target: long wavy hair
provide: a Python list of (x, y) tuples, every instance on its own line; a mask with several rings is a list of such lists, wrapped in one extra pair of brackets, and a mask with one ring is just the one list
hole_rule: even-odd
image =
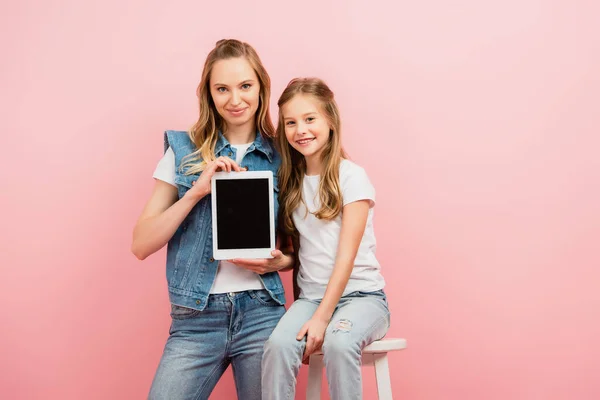
[(347, 157), (341, 145), (341, 123), (339, 111), (332, 92), (325, 82), (317, 78), (295, 78), (288, 84), (278, 101), (279, 111), (279, 116), (276, 134), (276, 143), (281, 154), (282, 162), (278, 174), (280, 189), (280, 196), (279, 201), (281, 209), (280, 219), (282, 227), (287, 234), (295, 235), (296, 231), (293, 223), (292, 214), (302, 201), (302, 186), (303, 178), (306, 172), (306, 162), (304, 156), (296, 150), (288, 143), (285, 133), (284, 117), (281, 110), (284, 105), (297, 95), (305, 95), (312, 96), (318, 103), (330, 127), (330, 133), (329, 140), (325, 145), (321, 154), (321, 158), (323, 165), (319, 187), (320, 208), (314, 214), (318, 219), (331, 220), (338, 216), (342, 210), (343, 202), (339, 178), (339, 169), (341, 160)]
[(217, 41), (215, 48), (208, 55), (204, 65), (201, 80), (197, 88), (197, 95), (199, 103), (199, 116), (198, 120), (189, 131), (190, 140), (195, 143), (197, 150), (184, 158), (182, 167), (189, 167), (185, 174), (197, 174), (204, 170), (207, 163), (215, 159), (215, 148), (218, 138), (219, 131), (223, 132), (226, 128), (225, 122), (216, 109), (209, 88), (212, 69), (215, 63), (220, 60), (243, 57), (247, 60), (256, 73), (260, 85), (258, 110), (255, 115), (255, 125), (261, 134), (266, 137), (274, 137), (275, 131), (270, 115), (269, 107), (271, 84), (270, 78), (254, 48), (248, 44), (234, 39), (225, 39)]

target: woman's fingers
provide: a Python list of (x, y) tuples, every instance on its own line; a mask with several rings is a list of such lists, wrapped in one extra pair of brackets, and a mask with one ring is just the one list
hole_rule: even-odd
[(221, 163), (226, 166), (225, 167), (221, 169), (228, 172), (235, 171), (239, 172), (244, 170), (233, 160), (227, 157), (221, 156), (216, 159), (215, 162), (220, 163)]
[(220, 156), (208, 165), (207, 170), (211, 170), (215, 173), (219, 169), (223, 171), (230, 172), (234, 171), (238, 172), (248, 170), (241, 167), (233, 160), (228, 157)]

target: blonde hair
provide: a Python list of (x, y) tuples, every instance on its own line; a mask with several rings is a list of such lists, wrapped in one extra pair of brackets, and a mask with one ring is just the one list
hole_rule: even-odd
[(214, 64), (220, 60), (243, 57), (247, 60), (256, 73), (260, 85), (258, 110), (255, 115), (255, 125), (264, 137), (273, 137), (275, 133), (269, 110), (270, 92), (270, 78), (254, 48), (248, 44), (234, 39), (224, 39), (218, 41), (215, 48), (209, 53), (205, 62), (200, 83), (197, 89), (197, 95), (199, 103), (199, 119), (189, 131), (190, 140), (196, 145), (197, 150), (184, 158), (182, 167), (189, 167), (185, 174), (198, 174), (205, 168), (206, 164), (216, 158), (214, 151), (218, 138), (218, 133), (226, 128), (225, 122), (216, 109), (209, 89), (211, 74)]
[(323, 165), (319, 187), (320, 208), (314, 214), (318, 219), (331, 220), (340, 215), (343, 205), (341, 189), (339, 179), (339, 169), (341, 160), (347, 156), (341, 145), (341, 122), (338, 107), (334, 99), (334, 95), (325, 82), (317, 78), (295, 78), (287, 85), (278, 102), (279, 110), (279, 116), (276, 137), (282, 160), (278, 175), (280, 188), (281, 224), (286, 233), (295, 235), (295, 228), (292, 218), (292, 214), (302, 201), (302, 183), (306, 168), (306, 162), (303, 156), (288, 143), (285, 133), (284, 117), (281, 108), (295, 96), (300, 94), (312, 96), (319, 104), (325, 116), (330, 127), (329, 141), (325, 145), (321, 154)]

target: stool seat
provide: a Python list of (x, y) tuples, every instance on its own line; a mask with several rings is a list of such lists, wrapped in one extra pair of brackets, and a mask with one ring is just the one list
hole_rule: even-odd
[[(407, 347), (407, 343), (406, 339), (397, 338), (383, 339), (374, 342), (365, 347), (362, 351), (362, 354), (368, 354), (385, 353), (389, 352), (402, 350)], [(318, 350), (312, 354), (323, 355), (322, 350)]]
[[(398, 338), (390, 338), (376, 341), (365, 347), (362, 351), (362, 365), (367, 367), (371, 365), (375, 367), (378, 395), (378, 399), (383, 400), (392, 400), (391, 384), (390, 380), (387, 353), (404, 349), (408, 346), (406, 339)], [(307, 400), (319, 400), (321, 392), (322, 373), (323, 365), (323, 352), (320, 350), (311, 355), (309, 359), (309, 368), (307, 393)]]

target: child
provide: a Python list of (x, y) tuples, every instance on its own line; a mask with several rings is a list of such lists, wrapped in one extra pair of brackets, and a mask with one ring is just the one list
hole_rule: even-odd
[(299, 246), (296, 284), (300, 291), (299, 296), (280, 321), (265, 345), (262, 374), (263, 400), (294, 398), (296, 378), (301, 363), (322, 346), (331, 399), (343, 400), (360, 399), (362, 395), (360, 364), (362, 348), (383, 337), (389, 328), (390, 316), (383, 288), (385, 284), (375, 253), (376, 244), (372, 224), (375, 192), (364, 170), (346, 158), (340, 140), (340, 117), (333, 93), (323, 81), (314, 78), (292, 79), (279, 100), (279, 118), (277, 137), (282, 159), (279, 173), (281, 222), (286, 232), (296, 237)]

